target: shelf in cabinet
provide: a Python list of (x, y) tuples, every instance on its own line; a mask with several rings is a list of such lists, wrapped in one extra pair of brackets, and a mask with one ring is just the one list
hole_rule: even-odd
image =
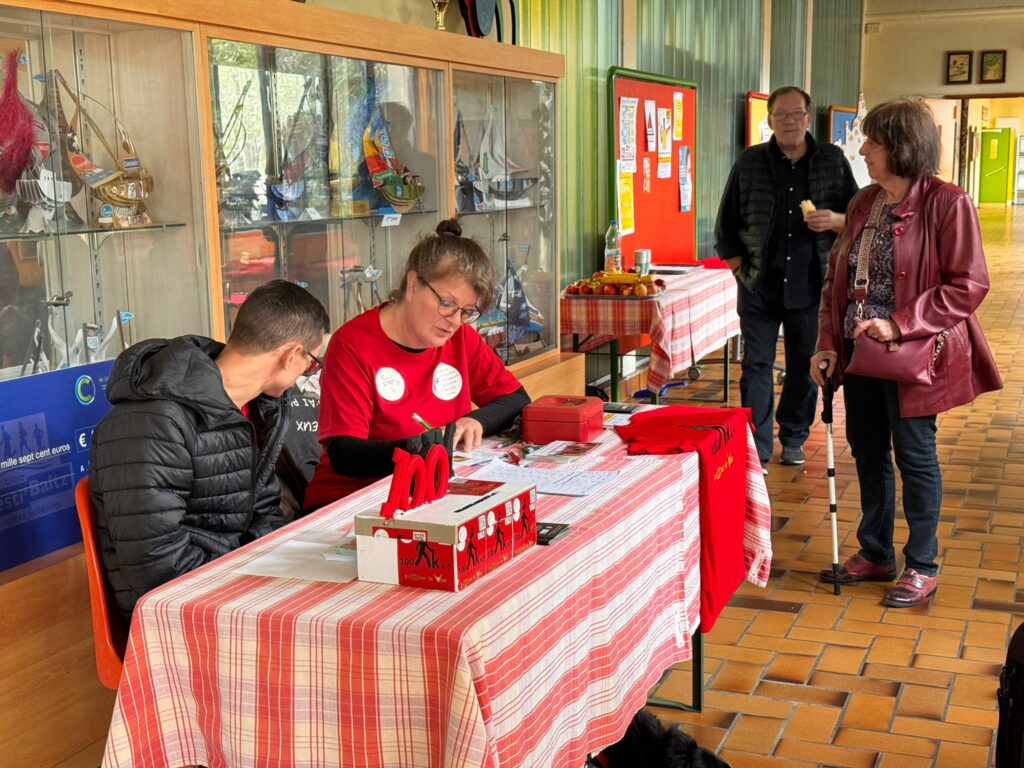
[(91, 237), (121, 235), (132, 233), (161, 231), (171, 229), (182, 228), (187, 225), (183, 222), (171, 222), (169, 223), (160, 223), (128, 228), (105, 228), (97, 227), (60, 230), (55, 232), (5, 233), (0, 233), (0, 241), (37, 241), (73, 235), (87, 236)]
[(535, 210), (540, 206), (532, 204), (524, 206), (494, 207), (481, 210), (465, 211), (458, 211), (457, 216), (467, 216), (493, 214), (508, 213), (520, 210)]
[[(283, 220), (264, 220), (236, 226), (220, 226), (221, 234), (255, 231), (271, 228), (282, 228), (289, 229), (297, 226), (317, 224), (338, 224), (350, 221), (377, 221), (388, 215), (392, 215), (392, 212), (382, 212), (378, 210), (373, 210), (366, 214), (335, 217), (329, 216), (313, 219)], [(406, 216), (434, 214), (438, 213), (437, 209), (416, 209), (399, 215)]]

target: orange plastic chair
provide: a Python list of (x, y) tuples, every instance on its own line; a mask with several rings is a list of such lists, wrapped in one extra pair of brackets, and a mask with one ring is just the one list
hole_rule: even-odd
[(96, 509), (92, 500), (88, 478), (84, 477), (78, 482), (75, 492), (76, 507), (82, 532), (88, 582), (97, 671), (101, 684), (112, 690), (117, 690), (122, 670), (126, 638), (120, 615), (117, 611), (110, 588), (105, 578), (99, 554), (99, 546), (96, 535)]

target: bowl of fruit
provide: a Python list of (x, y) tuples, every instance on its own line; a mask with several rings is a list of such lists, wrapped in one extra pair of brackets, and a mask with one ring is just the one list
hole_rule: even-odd
[(641, 275), (635, 271), (600, 271), (593, 273), (592, 277), (580, 279), (566, 286), (563, 294), (569, 298), (597, 298), (639, 300), (647, 300), (655, 298), (665, 289), (665, 280), (649, 275)]

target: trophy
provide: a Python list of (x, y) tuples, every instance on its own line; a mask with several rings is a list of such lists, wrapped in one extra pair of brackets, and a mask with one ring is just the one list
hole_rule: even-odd
[(436, 27), (437, 30), (444, 30), (445, 28), (444, 18), (449, 1), (450, 0), (431, 0), (432, 5), (435, 17)]

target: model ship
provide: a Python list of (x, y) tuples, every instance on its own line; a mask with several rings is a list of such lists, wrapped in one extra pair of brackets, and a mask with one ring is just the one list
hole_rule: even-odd
[(532, 204), (526, 193), (538, 180), (536, 176), (526, 176), (527, 170), (507, 156), (505, 145), (504, 132), (495, 125), (498, 107), (489, 106), (477, 154), (474, 159), (467, 159), (467, 145), (465, 128), (461, 113), (457, 110), (455, 133), (455, 146), (458, 208), (463, 211), (486, 210), (495, 207), (495, 199), (501, 200), (504, 207), (524, 207)]
[(389, 136), (387, 123), (379, 107), (372, 112), (363, 135), (363, 147), (366, 166), (372, 185), (380, 197), (398, 213), (406, 213), (412, 209), (425, 190), (420, 178), (397, 159)]

